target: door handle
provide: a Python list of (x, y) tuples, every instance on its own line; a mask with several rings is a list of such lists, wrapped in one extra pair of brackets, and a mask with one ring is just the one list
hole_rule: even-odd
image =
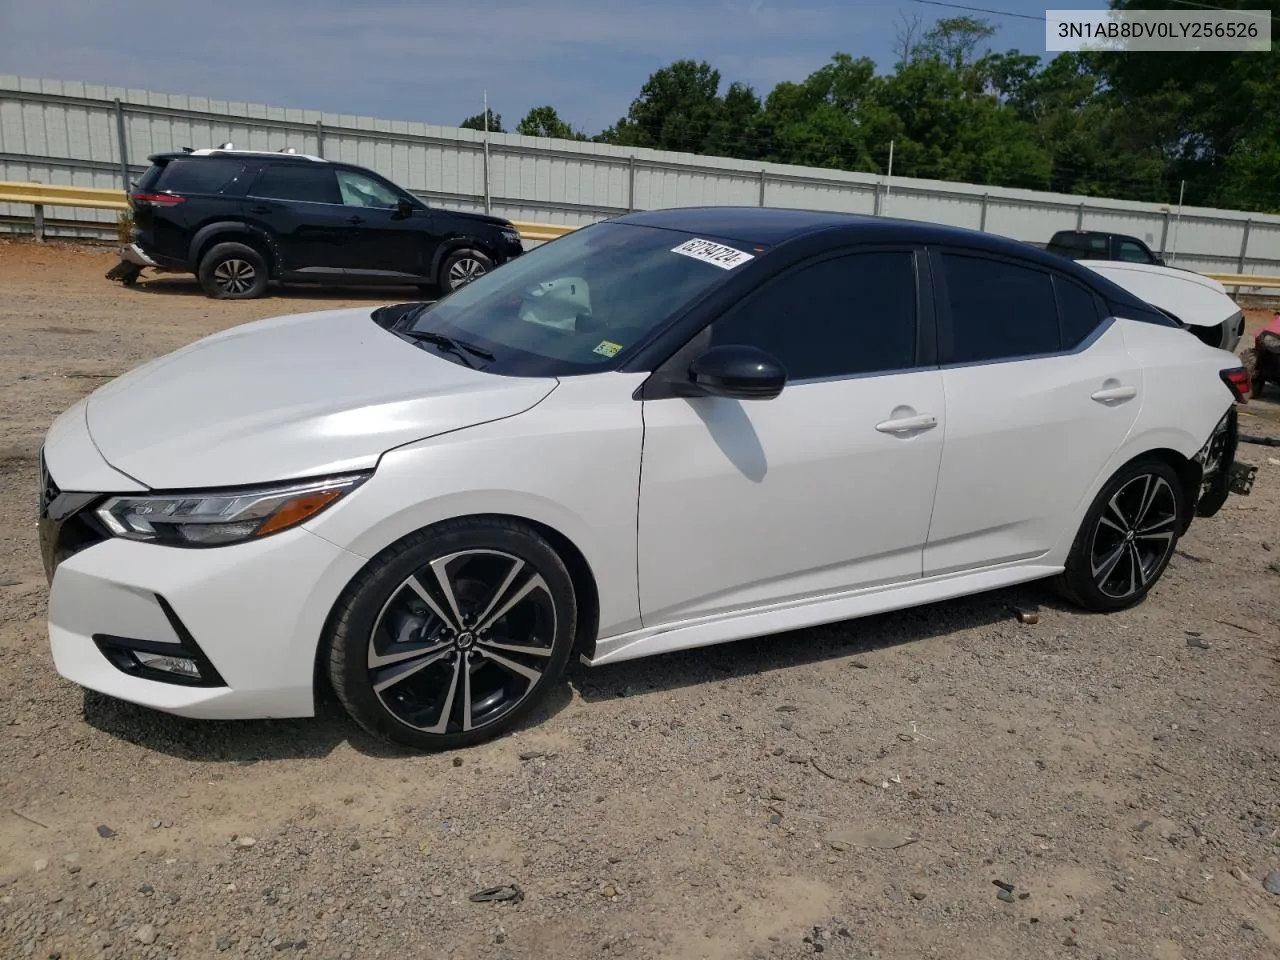
[(1122, 402), (1136, 397), (1138, 391), (1136, 387), (1130, 386), (1118, 386), (1101, 389), (1091, 394), (1091, 399), (1104, 404)]
[(364, 222), (364, 218), (357, 216), (352, 216), (347, 218), (347, 222), (353, 224), (358, 224)]
[(257, 214), (264, 214), (270, 212), (271, 208), (264, 205), (256, 205), (250, 208), (250, 212)]
[(887, 420), (875, 425), (875, 429), (880, 432), (894, 434), (906, 434), (934, 428), (937, 424), (937, 419), (933, 415), (921, 415)]

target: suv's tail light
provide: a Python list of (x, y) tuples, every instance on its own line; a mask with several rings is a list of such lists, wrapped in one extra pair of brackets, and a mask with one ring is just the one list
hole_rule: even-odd
[(1220, 370), (1220, 376), (1222, 380), (1230, 390), (1238, 403), (1246, 403), (1250, 395), (1250, 377), (1247, 369), (1242, 366)]
[(130, 194), (130, 199), (135, 203), (151, 203), (161, 205), (175, 205), (184, 201), (185, 197), (178, 195), (171, 194), (141, 193)]

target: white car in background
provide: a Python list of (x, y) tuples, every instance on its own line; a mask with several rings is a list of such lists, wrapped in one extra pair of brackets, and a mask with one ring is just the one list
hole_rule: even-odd
[(309, 717), (325, 679), (354, 718), (373, 732), (421, 748), (462, 747), (510, 729), (554, 684), (572, 654), (592, 666), (799, 628), (1050, 578), (1084, 609), (1110, 612), (1139, 602), (1159, 579), (1192, 517), (1213, 515), (1232, 491), (1247, 492), (1251, 468), (1236, 463), (1236, 404), (1247, 399), (1248, 374), (1232, 354), (1206, 344), (1096, 270), (993, 235), (927, 224), (824, 213), (736, 207), (642, 212), (595, 224), (535, 249), (435, 303), (337, 310), (254, 322), (213, 335), (125, 374), (74, 405), (51, 426), (41, 456), (40, 540), (51, 585), (48, 627), (57, 671), (82, 686), (161, 710), (203, 718)]
[(1221, 282), (1194, 272), (1165, 266), (1121, 261), (1083, 259), (1076, 261), (1118, 284), (1148, 303), (1158, 308), (1209, 345), (1234, 352), (1244, 332), (1244, 317), (1242, 309), (1229, 295)]

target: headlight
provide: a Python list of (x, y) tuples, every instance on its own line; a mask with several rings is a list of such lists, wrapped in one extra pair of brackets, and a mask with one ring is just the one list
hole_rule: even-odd
[(503, 239), (512, 244), (518, 244), (522, 241), (519, 232), (513, 229), (503, 229), (501, 232)]
[(166, 495), (112, 497), (96, 509), (95, 514), (113, 535), (123, 538), (179, 546), (219, 546), (256, 539), (291, 528), (315, 516), (364, 482), (370, 474), (364, 473), (257, 489), (179, 493)]
[(1269, 351), (1280, 352), (1280, 334), (1268, 331), (1262, 333), (1259, 338), (1259, 342), (1261, 346)]

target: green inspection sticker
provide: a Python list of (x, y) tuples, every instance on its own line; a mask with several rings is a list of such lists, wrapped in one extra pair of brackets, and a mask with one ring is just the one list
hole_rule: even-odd
[(602, 341), (593, 349), (593, 353), (601, 355), (605, 357), (612, 358), (623, 349), (622, 345), (613, 342), (607, 341)]

